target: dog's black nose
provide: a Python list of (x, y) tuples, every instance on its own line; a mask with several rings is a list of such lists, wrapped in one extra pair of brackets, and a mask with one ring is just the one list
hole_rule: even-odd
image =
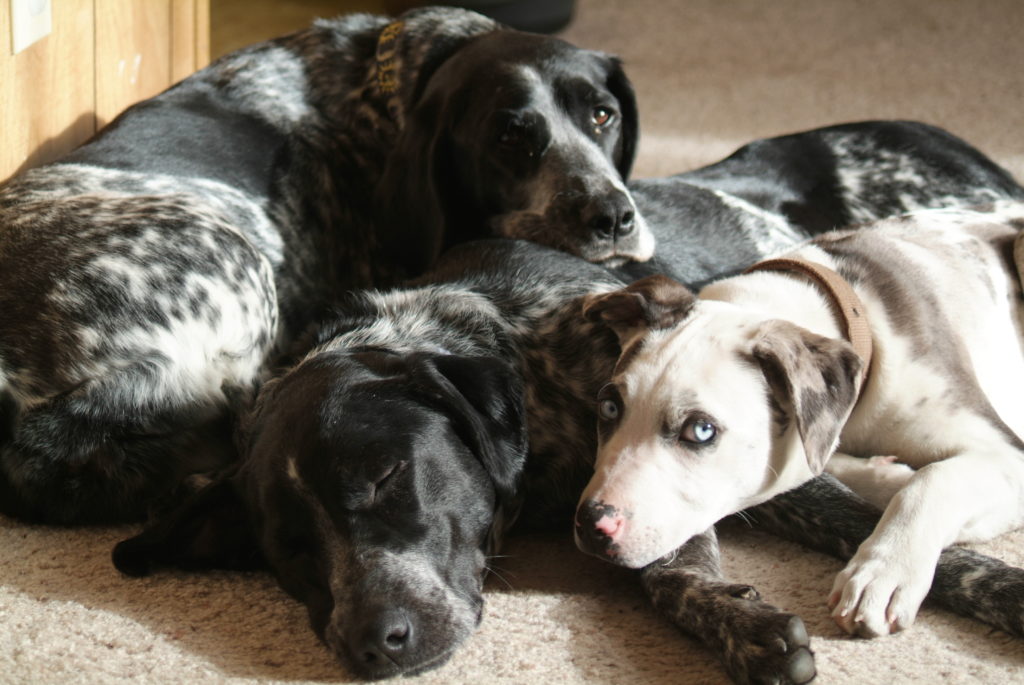
[(365, 667), (372, 669), (403, 664), (403, 655), (413, 650), (415, 639), (414, 629), (404, 612), (398, 609), (388, 609), (366, 616), (359, 630), (359, 644), (354, 645), (354, 653), (362, 660)]
[(621, 191), (616, 190), (592, 201), (585, 210), (584, 219), (588, 228), (603, 238), (608, 239), (623, 237), (629, 235), (635, 228), (635, 211), (628, 195)]

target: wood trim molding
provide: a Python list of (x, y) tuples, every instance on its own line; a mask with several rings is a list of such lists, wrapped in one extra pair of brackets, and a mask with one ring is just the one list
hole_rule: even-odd
[(10, 3), (4, 0), (0, 4), (0, 129), (3, 133), (3, 143), (0, 147), (0, 180), (31, 167), (51, 161), (87, 139), (95, 132), (94, 43), (93, 0), (62, 0), (52, 3), (52, 32), (16, 55), (11, 54)]
[(210, 0), (53, 0), (52, 5), (52, 32), (16, 55), (11, 55), (10, 32), (10, 5), (8, 0), (0, 0), (0, 128), (4, 137), (0, 152), (0, 181), (28, 168), (52, 161), (82, 143), (129, 105), (159, 92), (206, 65), (210, 59)]

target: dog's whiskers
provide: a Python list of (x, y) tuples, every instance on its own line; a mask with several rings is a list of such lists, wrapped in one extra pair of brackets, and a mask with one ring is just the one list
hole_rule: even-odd
[[(513, 590), (514, 588), (513, 584), (499, 571), (497, 567), (487, 564), (486, 571), (491, 574), (503, 583), (509, 590)], [(511, 576), (514, 576), (514, 574), (505, 569), (503, 570)]]
[(752, 528), (756, 525), (756, 520), (754, 516), (746, 511), (740, 511), (733, 515), (739, 519), (746, 523), (748, 527)]

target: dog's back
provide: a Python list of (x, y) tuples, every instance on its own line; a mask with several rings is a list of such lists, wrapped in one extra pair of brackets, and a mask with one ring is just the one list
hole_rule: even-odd
[(916, 210), (946, 207), (967, 207), (1003, 199), (1024, 200), (1024, 190), (1009, 173), (965, 141), (940, 128), (919, 122), (882, 120), (849, 123), (758, 140), (743, 146), (721, 162), (666, 178), (635, 180), (629, 185), (658, 242), (656, 257), (647, 263), (626, 265), (625, 271), (633, 278), (659, 273), (695, 287), (746, 268), (749, 264), (821, 233)]
[(0, 392), (4, 396), (0, 434), (0, 510), (22, 517), (61, 522), (114, 519), (140, 515), (156, 495), (186, 473), (213, 468), (231, 456), (227, 410), (251, 392), (280, 343), (309, 322), (332, 290), (324, 230), (333, 203), (324, 202), (325, 211), (302, 199), (315, 188), (328, 194), (324, 159), (313, 154), (323, 114), (310, 98), (306, 61), (337, 37), (369, 20), (355, 18), (353, 26), (331, 25), (233, 53), (153, 98), (128, 109), (92, 139), (60, 161), (26, 172), (0, 188)]
[[(878, 372), (873, 379), (843, 432), (843, 449), (854, 454), (900, 454), (901, 460), (919, 468), (934, 459), (935, 437), (944, 433), (958, 407), (971, 409), (1001, 430), (1024, 437), (1024, 421), (1019, 414), (1019, 389), (1024, 381), (1024, 304), (1021, 299), (1021, 283), (1014, 253), (1024, 221), (1024, 204), (998, 203), (985, 211), (947, 210), (918, 212), (905, 218), (885, 221), (869, 229), (822, 236), (813, 244), (832, 258), (865, 302), (876, 339), (882, 341)], [(878, 431), (878, 414), (905, 415), (899, 431)], [(919, 388), (919, 405), (908, 395), (908, 388)], [(813, 259), (814, 247), (805, 251)]]

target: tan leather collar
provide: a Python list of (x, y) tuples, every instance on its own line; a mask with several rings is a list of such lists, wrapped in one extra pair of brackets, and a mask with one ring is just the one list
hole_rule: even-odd
[(861, 376), (862, 382), (866, 379), (872, 360), (873, 349), (871, 332), (865, 307), (849, 283), (833, 270), (821, 264), (797, 258), (777, 258), (760, 262), (746, 269), (744, 273), (756, 271), (797, 271), (809, 277), (829, 296), (843, 323), (844, 331), (854, 350), (863, 361)]
[(379, 92), (385, 95), (391, 95), (398, 91), (398, 81), (397, 40), (404, 27), (404, 21), (393, 21), (386, 26), (379, 35), (376, 51), (377, 85)]

